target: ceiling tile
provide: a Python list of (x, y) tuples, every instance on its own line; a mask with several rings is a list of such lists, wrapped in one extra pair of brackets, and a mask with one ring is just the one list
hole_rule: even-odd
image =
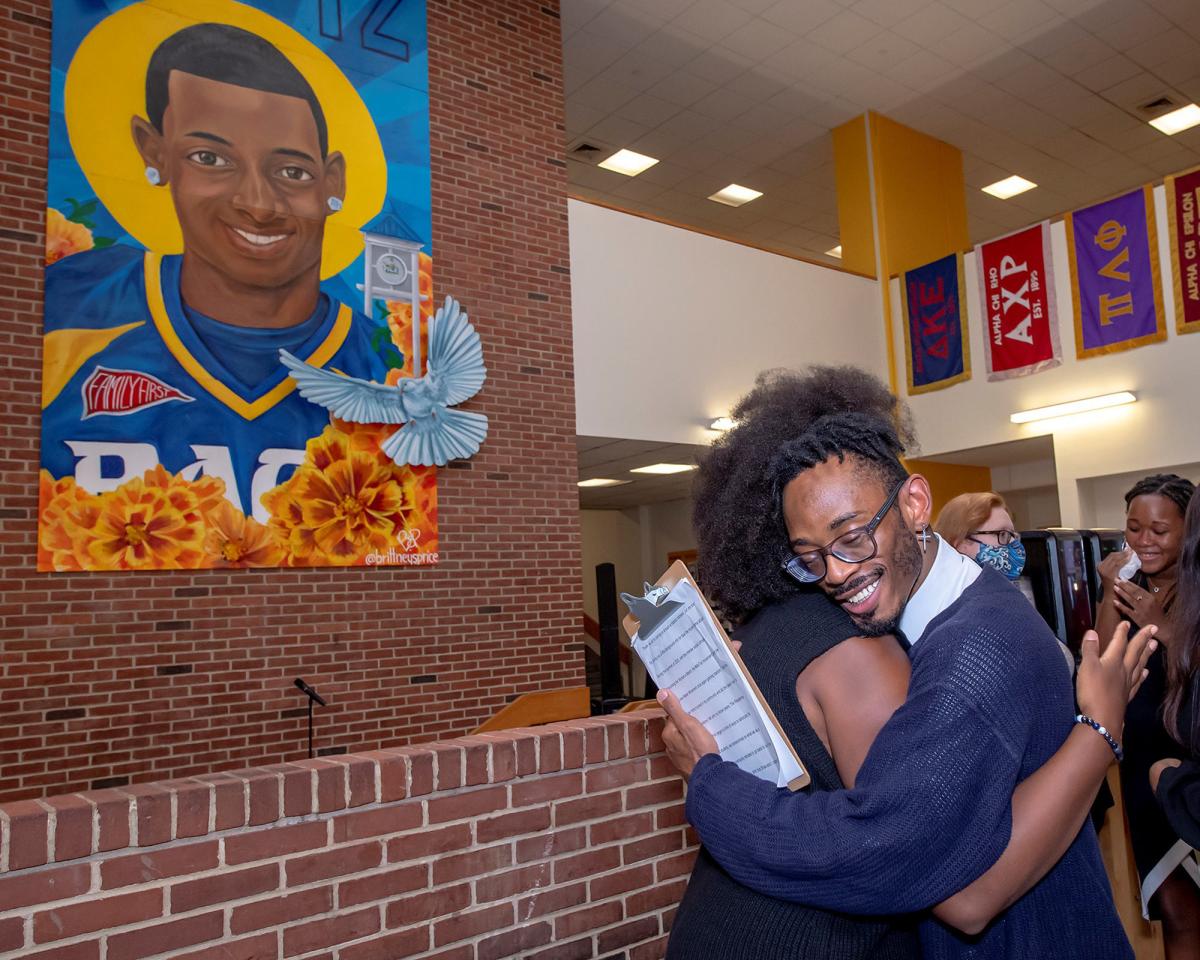
[(895, 33), (929, 50), (937, 51), (942, 40), (971, 21), (939, 0), (924, 5), (893, 27)]
[(718, 43), (751, 20), (751, 15), (745, 11), (724, 0), (698, 0), (673, 19), (673, 23), (697, 35)]
[(719, 46), (742, 56), (755, 63), (759, 62), (778, 52), (796, 39), (792, 33), (757, 17), (720, 40)]
[(1145, 4), (1134, 0), (1124, 0), (1119, 7), (1122, 15), (1108, 24), (1103, 24), (1090, 28), (1092, 32), (1119, 50), (1127, 50), (1173, 28), (1171, 22)]
[(1057, 70), (1068, 76), (1074, 76), (1082, 71), (1097, 67), (1113, 57), (1116, 53), (1111, 46), (1091, 34), (1085, 34), (1084, 36), (1067, 42), (1062, 46), (1051, 52), (1047, 51), (1041, 52), (1039, 56)]
[(597, 139), (618, 148), (623, 147), (637, 139), (648, 131), (648, 127), (625, 118), (616, 114), (611, 114), (585, 131), (585, 137), (589, 139)]
[(647, 94), (643, 94), (624, 105), (618, 112), (621, 117), (642, 125), (647, 128), (656, 128), (682, 109), (679, 105)]
[(983, 27), (1012, 43), (1022, 42), (1043, 27), (1049, 28), (1052, 23), (1062, 19), (1054, 10), (1040, 0), (1010, 0), (1006, 3), (997, 5), (977, 21)]
[(667, 77), (650, 89), (650, 93), (662, 99), (684, 106), (689, 106), (716, 89), (716, 84), (681, 70)]
[(787, 82), (777, 77), (752, 68), (729, 82), (727, 86), (736, 92), (747, 97), (757, 103), (762, 103), (777, 95), (790, 86)]
[[(677, 186), (683, 180), (692, 174), (689, 169), (667, 160), (660, 160), (660, 162), (639, 175), (636, 179), (653, 183), (664, 188)], [(638, 140), (639, 145), (643, 142)]]
[(1096, 65), (1077, 72), (1073, 76), (1076, 81), (1088, 89), (1097, 92), (1107, 89), (1118, 83), (1129, 79), (1142, 72), (1140, 67), (1127, 57), (1117, 54)]
[(609, 5), (610, 0), (570, 0), (562, 4), (560, 10), (561, 26), (564, 37), (574, 33), (592, 19), (602, 10)]
[(808, 32), (807, 38), (830, 51), (843, 54), (860, 46), (881, 32), (881, 28), (871, 21), (849, 10), (845, 10)]
[(725, 84), (754, 65), (752, 61), (732, 51), (710, 48), (699, 55), (688, 64), (688, 72), (719, 85)]
[(572, 36), (564, 45), (564, 88), (570, 93), (608, 67), (622, 55), (623, 51), (620, 47), (582, 31)]
[(604, 81), (595, 78), (571, 93), (571, 97), (584, 105), (609, 112), (618, 109), (639, 94), (639, 90), (611, 81)]
[(793, 0), (782, 0), (761, 13), (763, 19), (792, 33), (801, 37), (842, 12), (842, 7), (831, 0), (806, 0), (800, 4)]
[(568, 98), (566, 105), (566, 117), (567, 139), (571, 140), (608, 115), (608, 111), (586, 105), (573, 98)]
[(937, 52), (946, 59), (963, 67), (974, 68), (1003, 54), (1009, 45), (996, 35), (974, 23), (967, 23), (946, 38), (937, 47)]
[(671, 23), (667, 23), (663, 28), (651, 33), (634, 48), (635, 52), (654, 57), (663, 63), (678, 69), (685, 66), (710, 45), (709, 41)]
[(868, 67), (873, 71), (886, 73), (894, 66), (922, 52), (916, 44), (902, 37), (892, 34), (883, 33), (873, 37), (863, 44), (846, 53), (849, 59)]
[(1156, 76), (1147, 72), (1142, 72), (1102, 91), (1102, 95), (1108, 100), (1132, 112), (1137, 112), (1142, 105), (1163, 96), (1169, 96), (1173, 99), (1180, 99)]
[(933, 0), (855, 0), (851, 6), (852, 11), (886, 28), (891, 28), (917, 13), (923, 8), (930, 5)]

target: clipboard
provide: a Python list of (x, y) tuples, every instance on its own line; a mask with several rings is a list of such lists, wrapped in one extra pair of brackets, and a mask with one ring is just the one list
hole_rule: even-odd
[[(735, 667), (739, 671), (768, 721), (773, 725), (781, 743), (791, 754), (802, 774), (786, 783), (787, 789), (794, 792), (807, 787), (811, 782), (811, 776), (806, 766), (797, 753), (789, 738), (782, 729), (777, 719), (729, 638), (719, 620), (685, 564), (676, 559), (653, 586), (670, 590), (683, 580), (689, 583), (698, 595), (704, 611), (716, 633), (726, 647)], [(642, 623), (638, 617), (631, 613), (623, 617), (622, 624), (630, 639), (641, 629)], [(651, 616), (647, 616), (649, 630), (653, 630), (657, 623)]]

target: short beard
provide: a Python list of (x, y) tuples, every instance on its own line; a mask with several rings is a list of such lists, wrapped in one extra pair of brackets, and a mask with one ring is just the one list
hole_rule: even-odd
[[(923, 554), (915, 535), (905, 529), (898, 539), (888, 565), (892, 574), (900, 584), (907, 582), (911, 585), (917, 580), (923, 561)], [(910, 595), (905, 595), (893, 615), (885, 618), (875, 616), (865, 619), (853, 618), (860, 635), (866, 637), (878, 637), (895, 634)]]

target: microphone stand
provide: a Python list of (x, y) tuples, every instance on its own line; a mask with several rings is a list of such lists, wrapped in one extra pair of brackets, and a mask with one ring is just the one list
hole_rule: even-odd
[(308, 742), (308, 756), (311, 760), (314, 756), (314, 704), (327, 705), (326, 701), (311, 687), (301, 678), (295, 678), (294, 684), (307, 698)]

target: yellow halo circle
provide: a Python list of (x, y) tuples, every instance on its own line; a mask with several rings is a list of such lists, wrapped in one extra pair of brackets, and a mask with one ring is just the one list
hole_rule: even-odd
[(149, 185), (130, 130), (132, 116), (146, 117), (145, 76), (152, 53), (164, 39), (184, 28), (202, 22), (229, 24), (259, 35), (280, 50), (310, 82), (326, 117), (329, 151), (340, 151), (346, 160), (347, 190), (342, 209), (326, 219), (322, 261), (322, 279), (342, 271), (363, 251), (360, 228), (381, 210), (386, 196), (387, 170), (383, 149), (372, 117), (352, 84), (325, 53), (289, 26), (263, 12), (230, 0), (143, 0), (106, 17), (82, 40), (67, 71), (64, 110), (72, 152), (99, 200), (124, 229), (153, 253), (181, 254), (184, 242), (168, 189)]

